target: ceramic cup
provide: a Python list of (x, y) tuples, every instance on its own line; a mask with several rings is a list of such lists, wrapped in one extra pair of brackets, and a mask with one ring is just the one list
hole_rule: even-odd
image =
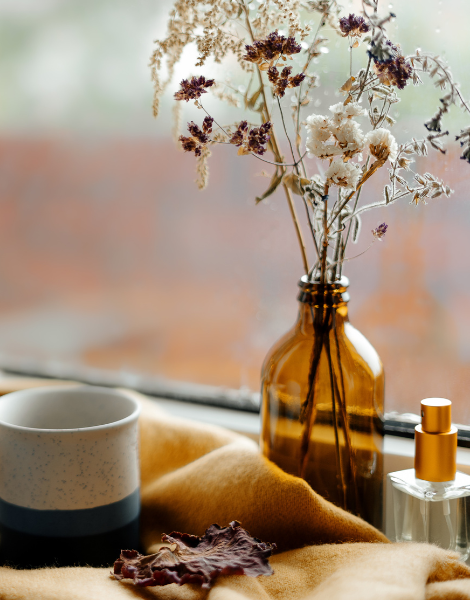
[(115, 389), (86, 386), (29, 389), (8, 394), (0, 398), (0, 557), (3, 562), (22, 567), (31, 567), (55, 564), (60, 565), (86, 564), (95, 566), (112, 564), (119, 556), (121, 549), (138, 549), (140, 500), (139, 488), (138, 419), (140, 407), (132, 393)]

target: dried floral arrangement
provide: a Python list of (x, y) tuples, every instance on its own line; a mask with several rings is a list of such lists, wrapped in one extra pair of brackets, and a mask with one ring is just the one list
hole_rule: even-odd
[[(380, 16), (377, 0), (363, 0), (360, 15), (341, 16), (342, 10), (337, 0), (175, 0), (165, 39), (157, 40), (150, 64), (155, 90), (153, 110), (156, 117), (161, 95), (172, 79), (175, 67), (187, 45), (194, 44), (198, 53), (195, 65), (201, 68), (211, 56), (217, 63), (233, 54), (247, 79), (246, 91), (241, 92), (229, 83), (200, 76), (184, 79), (175, 95), (176, 105), (191, 101), (206, 114), (200, 124), (188, 122), (188, 134), (178, 137), (183, 149), (196, 155), (199, 188), (207, 185), (209, 149), (216, 144), (233, 144), (241, 155), (249, 155), (274, 167), (268, 190), (255, 201), (260, 202), (282, 186), (294, 223), (305, 270), (312, 281), (327, 283), (340, 279), (349, 241), (356, 242), (361, 228), (361, 215), (371, 209), (392, 204), (407, 197), (416, 205), (441, 195), (449, 196), (452, 192), (448, 185), (429, 173), (420, 174), (412, 170), (413, 157), (426, 155), (429, 147), (445, 154), (441, 139), (450, 133), (443, 129), (443, 118), (453, 104), (470, 113), (470, 109), (446, 64), (439, 56), (419, 50), (408, 56), (403, 55), (399, 45), (388, 39), (386, 26), (396, 16), (389, 12)], [(392, 107), (399, 101), (399, 91), (409, 84), (420, 85), (425, 73), (443, 93), (436, 114), (425, 122), (426, 136), (398, 145), (390, 129), (394, 123)], [(315, 59), (325, 60), (321, 50), (327, 42), (323, 34), (327, 25), (329, 30), (344, 38), (345, 50), (350, 52), (349, 70), (339, 91), (344, 99), (330, 107), (328, 115), (315, 114), (310, 107), (321, 81), (310, 69)], [(248, 116), (240, 122), (222, 126), (203, 106), (203, 95), (209, 92), (236, 106), (244, 105)], [(372, 204), (360, 204), (362, 186), (383, 167), (388, 169), (389, 183), (385, 185), (382, 199)], [(301, 197), (315, 254), (313, 264), (309, 263), (304, 237), (292, 194)], [(462, 146), (464, 160), (470, 161), (470, 126), (455, 137)], [(385, 222), (372, 231), (372, 243), (383, 238), (387, 229)], [(311, 174), (312, 157), (325, 161), (323, 173)], [(289, 107), (284, 107), (287, 90), (293, 90)], [(288, 159), (282, 154), (281, 139), (288, 149)], [(319, 18), (316, 27), (312, 25), (315, 15)], [(359, 120), (368, 118), (367, 128)], [(164, 67), (168, 73), (162, 80)], [(360, 62), (359, 70), (352, 68)]]
[(119, 559), (115, 561), (113, 574), (116, 579), (132, 579), (135, 585), (141, 587), (162, 586), (174, 583), (181, 585), (188, 583), (198, 584), (203, 588), (210, 588), (219, 575), (246, 575), (254, 577), (261, 575), (271, 575), (273, 571), (268, 560), (277, 545), (263, 542), (251, 536), (237, 521), (232, 521), (228, 527), (224, 528), (214, 524), (207, 529), (203, 537), (199, 537), (184, 533), (174, 532), (169, 535), (163, 534), (162, 540), (171, 545), (163, 547), (155, 554), (144, 556), (133, 550), (123, 550)]

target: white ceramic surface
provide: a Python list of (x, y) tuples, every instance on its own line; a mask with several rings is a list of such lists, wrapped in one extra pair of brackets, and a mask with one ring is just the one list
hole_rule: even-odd
[(138, 417), (141, 409), (133, 395), (120, 390), (87, 386), (28, 389), (0, 397), (0, 498), (18, 506), (42, 510), (75, 510), (102, 506), (121, 500), (137, 490), (139, 485)]

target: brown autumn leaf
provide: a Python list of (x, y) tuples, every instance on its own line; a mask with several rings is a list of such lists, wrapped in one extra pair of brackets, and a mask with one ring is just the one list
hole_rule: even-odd
[(283, 182), (291, 191), (297, 195), (303, 195), (304, 192), (302, 188), (310, 183), (310, 180), (305, 178), (301, 178), (297, 175), (291, 172), (283, 177)]
[(343, 85), (340, 89), (342, 91), (348, 92), (351, 90), (353, 82), (355, 81), (355, 79), (354, 77), (350, 77)]
[(133, 579), (136, 586), (142, 587), (167, 585), (173, 583), (180, 585), (187, 583), (195, 583), (206, 589), (210, 588), (218, 575), (246, 575), (254, 577), (261, 575), (271, 575), (273, 571), (268, 560), (276, 546), (275, 544), (265, 543), (251, 536), (237, 521), (232, 521), (228, 527), (222, 528), (216, 524), (210, 525), (202, 538), (184, 533), (174, 532), (170, 535), (163, 534), (162, 540), (169, 543), (170, 547), (163, 547), (155, 554), (144, 556), (133, 550), (123, 550), (119, 559), (114, 562), (114, 577), (119, 580), (126, 579)]

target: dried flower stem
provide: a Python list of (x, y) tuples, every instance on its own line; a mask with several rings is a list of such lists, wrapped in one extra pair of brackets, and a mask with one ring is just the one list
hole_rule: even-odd
[[(305, 273), (308, 273), (309, 269), (306, 248), (299, 222), (297, 216), (291, 192), (284, 182), (282, 185), (284, 189), (296, 232), (297, 237), (301, 252)], [(271, 121), (265, 88), (261, 72), (258, 65), (256, 65), (256, 70), (257, 72), (264, 104), (264, 110), (266, 115), (267, 121)], [(245, 14), (246, 24), (252, 41), (253, 43), (255, 38), (254, 36), (249, 16), (248, 10), (244, 1), (242, 0), (241, 5)], [(271, 141), (275, 156), (280, 162), (282, 162), (276, 137), (274, 130), (272, 130)], [(295, 161), (295, 157), (293, 157), (294, 163)]]
[[(337, 360), (340, 375), (341, 389), (341, 394), (338, 388), (336, 388), (342, 419), (344, 426), (343, 430), (349, 461), (351, 475), (355, 497), (356, 505), (356, 513), (360, 515), (360, 504), (357, 483), (356, 452), (351, 440), (351, 436), (349, 426), (349, 420), (346, 408), (346, 394), (344, 382), (344, 376), (340, 349), (338, 332), (336, 324), (336, 310), (333, 309), (332, 320), (332, 328), (334, 332)], [(337, 387), (337, 379), (334, 380)]]
[(364, 254), (371, 248), (375, 241), (375, 237), (365, 250), (358, 254), (354, 256), (346, 258), (342, 258), (341, 260), (328, 266), (331, 268), (335, 267), (341, 263), (352, 260), (361, 256)]
[[(348, 229), (343, 247), (341, 252), (340, 263), (340, 268), (342, 273), (342, 267), (345, 260), (344, 256), (345, 252), (349, 239), (352, 225), (353, 221), (351, 219)], [(361, 186), (356, 193), (355, 201), (352, 212), (354, 214), (356, 211), (359, 200), (361, 194), (362, 188)], [(365, 166), (366, 172), (370, 161), (370, 157), (368, 157)]]
[[(336, 393), (337, 386), (333, 372), (331, 352), (329, 337), (330, 333), (328, 325), (324, 329), (324, 342), (328, 363), (328, 367), (330, 379), (330, 387), (332, 406), (335, 441), (335, 448), (337, 468), (339, 475), (343, 501), (343, 508), (346, 509), (347, 505), (346, 483), (344, 471), (341, 457), (341, 453), (338, 430), (338, 419), (336, 407), (337, 402)], [(331, 311), (332, 315), (332, 320), (335, 311), (335, 307), (332, 307)]]
[[(314, 48), (317, 41), (320, 30), (325, 24), (326, 20), (326, 14), (328, 13), (323, 13), (320, 19), (319, 24), (315, 33), (314, 38), (310, 47), (307, 61), (303, 69), (304, 73), (306, 71), (310, 63), (311, 59), (313, 55), (312, 49)], [(303, 82), (299, 87), (297, 108), (296, 123), (296, 128), (298, 132), (300, 129), (300, 120), (301, 96)]]
[[(381, 160), (376, 160), (371, 166), (364, 174), (361, 178), (355, 190), (352, 191), (346, 198), (337, 210), (337, 211), (332, 217), (328, 226), (330, 228), (334, 221), (349, 202), (354, 195), (359, 192), (363, 184), (381, 167), (382, 167), (385, 161)], [(353, 215), (349, 215), (343, 222), (350, 219)]]
[(307, 257), (307, 253), (305, 245), (296, 212), (291, 192), (287, 186), (283, 184), (283, 187), (286, 197), (293, 221), (301, 251), (304, 269), (307, 274), (309, 269)]
[(328, 184), (325, 184), (323, 199), (323, 239), (321, 261), (321, 268), (320, 279), (322, 284), (325, 285), (326, 281), (326, 267), (328, 247), (328, 230), (329, 230), (327, 222), (328, 206), (328, 194), (329, 188)]
[(417, 52), (417, 53), (407, 56), (405, 60), (416, 61), (421, 63), (425, 62), (426, 67), (421, 70), (424, 72), (428, 72), (427, 61), (431, 61), (435, 64), (437, 69), (442, 73), (445, 83), (449, 86), (451, 95), (459, 99), (463, 108), (470, 113), (470, 107), (463, 97), (459, 87), (454, 81), (451, 72), (445, 63), (437, 56), (427, 53)]
[[(317, 256), (318, 256), (319, 258), (320, 254), (313, 224), (312, 222), (308, 205), (304, 195), (302, 193), (302, 199), (305, 207), (307, 218), (311, 232), (313, 241)], [(277, 97), (277, 100), (284, 130), (287, 139), (289, 144), (293, 160), (295, 161), (295, 157), (293, 147), (287, 129), (279, 97)], [(294, 163), (294, 168), (296, 172), (297, 176), (300, 176), (298, 165), (303, 159), (304, 153), (298, 161)], [(309, 273), (308, 267), (306, 273)]]

